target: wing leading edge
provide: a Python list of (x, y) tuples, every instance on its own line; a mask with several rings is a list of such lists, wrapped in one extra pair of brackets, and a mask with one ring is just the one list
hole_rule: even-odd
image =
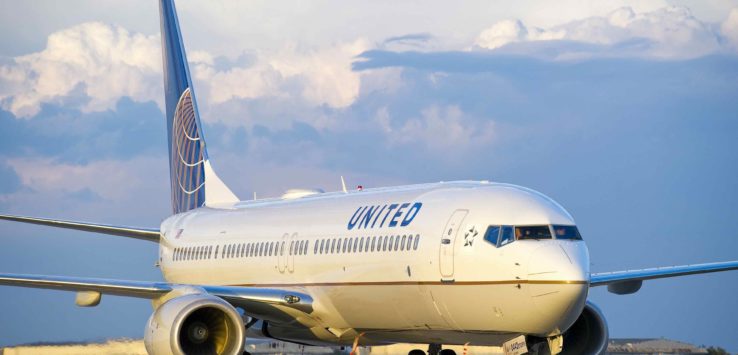
[(698, 274), (717, 272), (733, 270), (738, 270), (738, 261), (730, 261), (726, 262), (722, 262), (688, 265), (676, 266), (624, 271), (600, 273), (595, 273), (591, 274), (590, 283), (590, 287), (604, 286), (608, 286), (608, 290), (617, 294), (628, 294), (633, 293), (639, 290), (644, 280), (656, 279)]
[(40, 275), (14, 274), (0, 274), (0, 286), (12, 286), (69, 291), (92, 291), (110, 295), (151, 299), (156, 299), (179, 288), (193, 288), (209, 294), (223, 298), (231, 302), (249, 302), (285, 306), (301, 310), (309, 313), (312, 309), (312, 298), (305, 293), (288, 290), (269, 288), (180, 284), (161, 282), (151, 282), (107, 279), (72, 277)]
[(159, 229), (140, 228), (120, 226), (115, 226), (103, 224), (98, 224), (83, 222), (60, 220), (32, 217), (8, 215), (4, 215), (0, 214), (0, 220), (5, 220), (26, 223), (76, 230), (106, 234), (145, 240), (158, 243), (160, 239), (160, 233)]

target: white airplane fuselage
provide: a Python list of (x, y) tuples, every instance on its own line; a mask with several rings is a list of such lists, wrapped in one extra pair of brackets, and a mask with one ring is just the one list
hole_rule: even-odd
[(432, 342), (435, 335), (445, 343), (471, 341), (479, 345), (498, 345), (518, 334), (548, 336), (560, 334), (571, 326), (583, 310), (589, 286), (589, 254), (582, 240), (518, 240), (500, 247), (484, 239), (487, 226), (576, 225), (569, 213), (551, 199), (535, 191), (512, 185), (482, 182), (452, 182), (346, 192), (321, 193), (298, 198), (247, 201), (221, 208), (201, 208), (167, 218), (161, 225), (160, 266), (166, 280), (175, 283), (264, 287), (294, 289), (312, 296), (314, 311), (310, 316), (291, 315), (298, 321), (286, 326), (277, 338), (313, 344), (322, 343), (349, 344), (362, 332), (362, 345), (398, 342)]

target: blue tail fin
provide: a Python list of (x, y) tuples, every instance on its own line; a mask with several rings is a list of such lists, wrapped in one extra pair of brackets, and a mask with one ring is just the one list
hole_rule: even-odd
[[(203, 134), (182, 39), (173, 0), (160, 0), (160, 13), (165, 99), (168, 136), (172, 210), (175, 214), (188, 211), (205, 205), (210, 200), (214, 202), (233, 202), (236, 198), (215, 175), (210, 166)], [(206, 179), (212, 187), (211, 196), (206, 196)]]

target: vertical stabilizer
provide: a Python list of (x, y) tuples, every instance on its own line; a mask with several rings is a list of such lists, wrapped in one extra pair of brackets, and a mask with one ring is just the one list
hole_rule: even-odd
[(160, 13), (162, 48), (165, 98), (169, 152), (171, 195), (172, 210), (176, 214), (206, 205), (237, 202), (237, 198), (217, 176), (210, 165), (194, 93), (179, 25), (173, 0), (160, 0)]

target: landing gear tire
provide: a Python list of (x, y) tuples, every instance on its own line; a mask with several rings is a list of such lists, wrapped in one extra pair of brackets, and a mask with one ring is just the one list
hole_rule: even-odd
[(418, 349), (413, 349), (407, 354), (410, 355), (426, 355), (426, 352), (422, 350)]
[(442, 355), (456, 355), (455, 351), (450, 349), (442, 349), (439, 354)]
[(440, 355), (441, 350), (442, 348), (441, 344), (429, 344), (428, 351), (428, 355)]

